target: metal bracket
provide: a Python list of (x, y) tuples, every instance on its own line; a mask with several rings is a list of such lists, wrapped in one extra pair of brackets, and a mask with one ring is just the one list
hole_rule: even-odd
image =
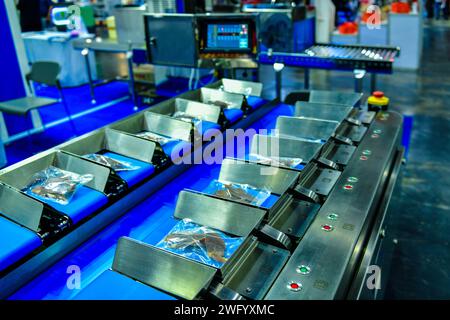
[(359, 120), (354, 118), (346, 118), (345, 120), (351, 124), (357, 126), (361, 126), (362, 124), (363, 123)]
[(315, 160), (318, 164), (325, 166), (327, 168), (335, 170), (338, 170), (338, 165), (334, 162), (331, 160), (327, 159), (323, 157), (321, 157)]
[(299, 196), (304, 199), (308, 200), (314, 203), (318, 203), (320, 202), (320, 198), (318, 194), (311, 190), (304, 187), (300, 185), (297, 185), (293, 190), (294, 194)]
[(264, 241), (274, 245), (277, 245), (289, 250), (292, 246), (291, 240), (290, 239), (287, 235), (280, 231), (269, 225), (265, 224), (257, 228), (258, 234), (258, 236), (262, 237)]
[(335, 134), (333, 137), (335, 140), (343, 144), (349, 145), (353, 145), (353, 143), (351, 139), (347, 137), (345, 137), (341, 135)]

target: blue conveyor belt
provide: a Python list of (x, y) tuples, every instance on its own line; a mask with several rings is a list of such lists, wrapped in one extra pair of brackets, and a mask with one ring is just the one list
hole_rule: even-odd
[(0, 217), (0, 272), (4, 270), (8, 267), (17, 262), (34, 251), (35, 249), (39, 248), (42, 244), (40, 237), (34, 232), (15, 223), (1, 216)]
[(152, 164), (141, 161), (127, 157), (114, 153), (110, 152), (106, 152), (104, 155), (109, 157), (118, 161), (127, 162), (133, 166), (138, 167), (138, 169), (132, 170), (122, 171), (116, 172), (123, 180), (127, 182), (128, 187), (131, 187), (142, 181), (150, 176), (156, 170)]
[(106, 270), (92, 283), (88, 286), (75, 297), (74, 300), (152, 300), (174, 300), (174, 298), (160, 291), (136, 281), (133, 280), (125, 276), (111, 270)]
[(105, 194), (91, 188), (82, 185), (78, 187), (71, 200), (70, 200), (69, 204), (65, 205), (48, 200), (42, 197), (35, 196), (35, 194), (31, 192), (26, 192), (31, 196), (37, 199), (46, 203), (58, 211), (63, 213), (68, 216), (72, 220), (73, 224), (77, 224), (83, 219), (87, 217), (92, 214), (103, 206), (107, 204), (108, 200)]
[(262, 98), (255, 96), (250, 96), (248, 97), (247, 98), (247, 102), (250, 107), (254, 110), (262, 106), (266, 101)]
[[(218, 177), (220, 170), (220, 164), (210, 165), (203, 164), (194, 166), (179, 176), (132, 209), (123, 216), (84, 243), (12, 295), (9, 299), (72, 299), (104, 272), (111, 267), (118, 238), (126, 236), (154, 245), (159, 242), (177, 222), (173, 217), (178, 193), (184, 189), (203, 190), (211, 180)], [(268, 114), (251, 125), (251, 129), (273, 129), (278, 115), (292, 115), (292, 107), (287, 105), (278, 105)], [(81, 269), (81, 289), (69, 289), (66, 284), (70, 274), (67, 273), (68, 267), (75, 265)], [(248, 141), (246, 148), (248, 151)]]
[(224, 111), (224, 115), (226, 119), (231, 123), (229, 124), (233, 124), (235, 123), (243, 117), (243, 111), (239, 109), (225, 109)]

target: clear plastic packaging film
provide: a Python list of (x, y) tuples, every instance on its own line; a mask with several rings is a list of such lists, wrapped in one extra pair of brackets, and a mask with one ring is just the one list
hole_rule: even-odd
[(218, 268), (222, 267), (225, 262), (229, 259), (242, 243), (245, 238), (232, 236), (208, 227), (199, 225), (193, 222), (189, 219), (183, 219), (176, 224), (172, 229), (156, 246), (160, 248), (199, 262)]
[(82, 156), (84, 157), (91, 160), (109, 167), (116, 171), (131, 171), (140, 169), (140, 167), (125, 161), (120, 161), (104, 155), (96, 154), (89, 154)]
[(170, 142), (176, 140), (169, 137), (161, 135), (151, 132), (147, 131), (144, 131), (139, 133), (138, 132), (137, 136), (151, 141), (163, 145)]
[(31, 194), (43, 199), (53, 201), (60, 204), (66, 205), (69, 203), (77, 189), (80, 185), (85, 184), (92, 180), (94, 176), (90, 174), (81, 175), (67, 171), (51, 166), (33, 175), (30, 182), (23, 190), (27, 193)]
[(210, 100), (206, 102), (208, 104), (220, 107), (221, 109), (225, 109), (230, 108), (233, 104), (232, 102), (217, 100)]
[(304, 160), (300, 158), (282, 157), (272, 157), (264, 156), (257, 154), (249, 154), (250, 160), (254, 160), (259, 163), (268, 165), (272, 166), (290, 168), (295, 168), (299, 166), (302, 162)]
[(225, 199), (232, 200), (245, 203), (250, 204), (257, 206), (261, 206), (265, 201), (271, 194), (270, 190), (266, 189), (259, 189), (250, 185), (246, 184), (242, 184), (223, 181), (213, 180), (209, 185), (204, 191), (205, 192), (216, 196)]
[(172, 116), (173, 118), (187, 122), (194, 123), (192, 124), (196, 125), (201, 121), (202, 121), (201, 117), (194, 116), (184, 112), (180, 111), (176, 111)]

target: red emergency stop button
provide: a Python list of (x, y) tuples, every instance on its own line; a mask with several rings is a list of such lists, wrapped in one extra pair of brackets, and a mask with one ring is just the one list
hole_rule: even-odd
[(384, 92), (380, 91), (374, 91), (372, 95), (377, 98), (383, 98), (384, 96)]
[(328, 224), (324, 224), (323, 226), (322, 224), (322, 230), (327, 232), (331, 232), (334, 228), (333, 226)]

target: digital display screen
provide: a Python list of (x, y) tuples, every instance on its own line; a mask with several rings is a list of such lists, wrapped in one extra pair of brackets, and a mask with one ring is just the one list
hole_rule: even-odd
[(249, 28), (248, 24), (207, 24), (207, 42), (206, 46), (208, 50), (218, 51), (229, 50), (249, 50)]

